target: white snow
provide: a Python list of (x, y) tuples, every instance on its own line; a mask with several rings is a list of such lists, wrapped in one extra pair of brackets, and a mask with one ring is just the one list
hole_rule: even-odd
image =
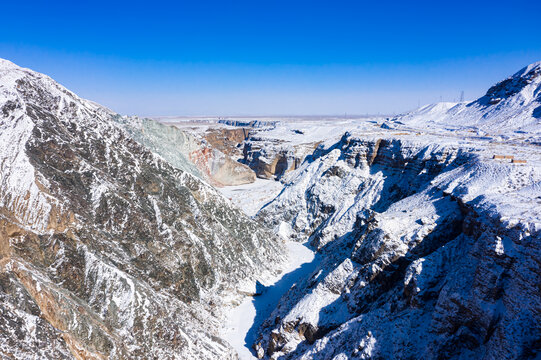
[(445, 126), (457, 129), (470, 129), (483, 135), (490, 134), (509, 137), (512, 133), (521, 134), (526, 133), (539, 135), (541, 120), (537, 114), (541, 108), (541, 61), (529, 65), (510, 77), (500, 82), (490, 89), (485, 96), (471, 102), (453, 103), (439, 103), (427, 105), (409, 113), (400, 116), (395, 119), (400, 123), (415, 127), (440, 127)]
[(217, 189), (236, 206), (243, 210), (248, 216), (254, 216), (261, 207), (275, 198), (279, 194), (283, 187), (283, 184), (277, 181), (257, 178), (254, 183), (234, 186), (228, 186)]
[[(286, 243), (289, 261), (282, 270), (282, 276), (267, 280), (264, 284), (258, 284), (257, 289), (264, 287), (261, 294), (253, 297), (245, 297), (242, 303), (229, 311), (223, 330), (222, 337), (231, 344), (238, 353), (240, 360), (257, 359), (250, 347), (256, 339), (257, 330), (261, 324), (273, 311), (283, 294), (287, 292), (298, 280), (303, 278), (313, 271), (317, 264), (314, 253), (307, 245), (296, 242), (289, 241)], [(254, 216), (262, 206), (271, 201), (283, 190), (283, 184), (275, 180), (256, 179), (255, 183), (235, 186), (228, 186), (219, 189), (225, 197), (229, 199), (233, 204), (241, 209), (249, 216)]]
[(313, 251), (309, 249), (307, 245), (290, 241), (286, 243), (290, 260), (283, 270), (284, 275), (280, 278), (272, 279), (268, 284), (264, 284), (264, 288), (261, 295), (250, 297), (246, 297), (242, 303), (238, 306), (229, 311), (224, 327), (222, 335), (225, 340), (229, 342), (238, 353), (240, 360), (258, 359), (252, 352), (250, 346), (256, 339), (257, 331), (262, 322), (270, 315), (278, 303), (281, 297), (298, 281), (303, 279), (313, 271), (317, 265), (318, 261), (315, 256)]

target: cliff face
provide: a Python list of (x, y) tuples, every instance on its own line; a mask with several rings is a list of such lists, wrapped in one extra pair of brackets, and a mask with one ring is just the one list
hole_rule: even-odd
[(257, 135), (253, 135), (244, 142), (242, 162), (251, 168), (259, 178), (279, 180), (288, 173), (298, 168), (304, 160), (306, 156), (310, 154), (319, 143), (313, 143), (298, 145), (283, 144), (278, 141), (271, 141), (259, 138)]
[[(334, 146), (318, 148), (299, 169), (286, 178), (284, 191), (258, 213), (258, 218), (284, 235), (300, 241), (308, 240), (318, 251), (319, 264), (311, 275), (299, 281), (281, 300), (278, 306), (264, 324), (254, 346), (260, 357), (291, 359), (487, 358), (510, 359), (534, 358), (541, 345), (541, 294), (539, 290), (541, 247), (541, 227), (539, 209), (541, 173), (538, 165), (518, 165), (491, 159), (487, 145), (414, 138), (364, 138), (346, 135)], [(533, 160), (540, 161), (536, 152)]]
[(236, 147), (236, 140), (242, 141), (243, 129), (233, 129), (229, 130), (223, 129), (212, 129), (201, 139), (192, 134), (172, 126), (165, 125), (150, 119), (143, 119), (136, 117), (125, 117), (115, 116), (114, 120), (129, 133), (132, 138), (166, 160), (175, 167), (189, 172), (211, 184), (218, 187), (251, 183), (255, 181), (255, 173), (247, 166), (235, 160), (240, 152)]
[(239, 128), (212, 128), (207, 131), (204, 136), (205, 140), (213, 147), (219, 150), (235, 159), (242, 157), (241, 145), (250, 135), (251, 128), (241, 127)]
[(190, 164), (168, 157), (140, 139), (136, 141), (114, 113), (94, 103), (81, 99), (47, 77), (2, 60), (0, 64), (0, 315), (0, 354), (7, 357), (68, 358), (234, 358), (235, 354), (228, 344), (216, 336), (225, 298), (234, 299), (240, 290), (250, 289), (258, 278), (269, 275), (283, 256), (283, 245), (274, 236), (246, 217), (211, 187), (200, 180)]

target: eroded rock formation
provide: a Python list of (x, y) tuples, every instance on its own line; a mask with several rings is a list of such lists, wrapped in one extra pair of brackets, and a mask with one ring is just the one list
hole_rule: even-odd
[(286, 174), (298, 168), (304, 160), (320, 143), (311, 143), (291, 146), (278, 140), (273, 142), (266, 139), (262, 139), (254, 135), (245, 141), (243, 149), (243, 157), (242, 162), (250, 167), (260, 178), (280, 180)]
[[(212, 129), (201, 139), (192, 134), (172, 126), (165, 125), (150, 119), (141, 119), (137, 117), (125, 117), (115, 116), (114, 119), (137, 141), (165, 159), (170, 163), (179, 168), (184, 169), (213, 185), (218, 187), (251, 183), (256, 179), (255, 173), (247, 166), (237, 161), (238, 155), (234, 152), (236, 140), (240, 140), (243, 129), (227, 131), (220, 129)], [(207, 141), (207, 137), (213, 141)]]
[(538, 168), (484, 160), (483, 149), (473, 146), (438, 145), (395, 139), (365, 139), (346, 135), (332, 147), (317, 149), (310, 160), (288, 178), (281, 195), (258, 213), (259, 219), (294, 239), (308, 239), (318, 251), (321, 262), (310, 276), (301, 280), (283, 297), (278, 306), (262, 327), (260, 336), (254, 346), (260, 357), (278, 359), (496, 358), (501, 359), (524, 359), (536, 357), (541, 337), (541, 294), (538, 289), (541, 272), (541, 225), (539, 221), (538, 200), (541, 175)]

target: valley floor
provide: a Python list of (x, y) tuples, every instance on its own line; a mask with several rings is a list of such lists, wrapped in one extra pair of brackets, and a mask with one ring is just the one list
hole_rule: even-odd
[(244, 211), (249, 216), (254, 216), (260, 208), (275, 198), (279, 194), (283, 187), (283, 184), (277, 181), (257, 178), (254, 183), (234, 186), (228, 186), (217, 189), (236, 206)]
[(281, 297), (299, 280), (303, 279), (315, 269), (318, 263), (319, 259), (307, 245), (290, 241), (286, 243), (290, 260), (283, 270), (283, 276), (268, 284), (262, 285), (261, 294), (253, 297), (246, 297), (240, 305), (232, 309), (229, 313), (224, 328), (222, 336), (227, 341), (233, 346), (238, 353), (241, 360), (257, 359), (250, 346), (256, 340), (259, 328), (264, 320), (268, 318), (277, 305)]
[[(257, 359), (250, 345), (256, 340), (259, 328), (264, 320), (268, 318), (278, 303), (283, 294), (287, 292), (297, 281), (304, 278), (314, 270), (318, 263), (318, 259), (308, 245), (291, 241), (286, 242), (289, 261), (282, 270), (282, 276), (271, 280), (265, 284), (258, 284), (258, 291), (262, 294), (252, 297), (246, 297), (242, 303), (229, 312), (222, 335), (237, 351), (241, 360)], [(243, 185), (225, 187), (220, 189), (223, 194), (250, 216), (255, 215), (260, 208), (279, 194), (283, 185), (278, 181), (257, 179), (255, 183)]]

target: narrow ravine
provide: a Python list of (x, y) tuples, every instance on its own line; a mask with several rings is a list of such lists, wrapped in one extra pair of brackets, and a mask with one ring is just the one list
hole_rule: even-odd
[[(246, 297), (242, 303), (229, 311), (224, 327), (222, 335), (234, 348), (238, 352), (240, 360), (257, 359), (256, 355), (251, 346), (257, 338), (260, 326), (276, 307), (281, 297), (298, 281), (304, 278), (312, 272), (320, 261), (308, 245), (297, 242), (288, 241), (286, 245), (288, 252), (288, 261), (282, 270), (281, 275), (263, 284), (257, 284), (262, 287), (261, 294), (253, 297)], [(249, 216), (254, 216), (259, 209), (281, 192), (282, 184), (278, 181), (257, 179), (255, 183), (221, 188), (221, 192)]]
[(294, 242), (287, 242), (288, 255), (290, 261), (283, 270), (283, 276), (270, 284), (264, 285), (261, 295), (246, 298), (240, 305), (232, 309), (229, 313), (224, 329), (223, 337), (233, 346), (238, 353), (241, 360), (253, 359), (257, 358), (251, 346), (257, 338), (259, 328), (263, 322), (272, 312), (281, 298), (296, 282), (310, 274), (315, 268), (318, 262), (318, 258), (310, 248), (305, 244)]

